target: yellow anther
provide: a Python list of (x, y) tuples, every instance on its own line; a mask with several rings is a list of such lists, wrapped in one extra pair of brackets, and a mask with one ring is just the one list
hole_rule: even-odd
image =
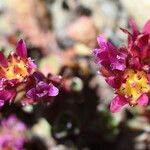
[(25, 67), (26, 65), (24, 61), (20, 60), (18, 62), (18, 59), (13, 58), (9, 63), (8, 61), (8, 66), (7, 68), (3, 68), (3, 71), (4, 69), (6, 79), (10, 80), (14, 79), (18, 79), (20, 82), (23, 81), (24, 77), (26, 77), (28, 74), (27, 68)]
[(126, 95), (126, 98), (129, 98), (131, 104), (136, 104), (137, 100), (143, 93), (147, 93), (150, 92), (150, 83), (149, 85), (148, 80), (145, 72), (143, 71), (136, 71), (136, 72), (130, 69), (125, 72), (124, 76), (127, 77), (126, 80), (126, 82), (122, 84), (120, 88), (117, 92), (122, 95)]

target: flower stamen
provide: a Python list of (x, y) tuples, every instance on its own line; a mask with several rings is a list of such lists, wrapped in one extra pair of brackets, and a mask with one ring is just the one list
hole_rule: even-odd
[(138, 98), (144, 93), (146, 93), (150, 92), (150, 83), (149, 85), (148, 80), (145, 72), (143, 71), (136, 71), (136, 72), (130, 69), (126, 71), (125, 72), (124, 76), (129, 78), (126, 78), (126, 82), (122, 84), (120, 88), (117, 92), (119, 94), (124, 95), (127, 99), (128, 97), (130, 105), (136, 105), (137, 103)]
[(16, 79), (20, 81), (20, 82), (23, 81), (26, 76), (28, 76), (28, 74), (29, 74), (26, 66), (24, 61), (20, 59), (13, 57), (12, 57), (8, 63), (8, 64), (7, 68), (4, 68), (3, 66), (3, 71), (4, 69), (6, 79), (9, 80)]

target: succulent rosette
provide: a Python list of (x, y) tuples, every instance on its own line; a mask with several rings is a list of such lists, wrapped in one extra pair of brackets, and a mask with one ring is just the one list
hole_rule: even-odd
[(97, 64), (100, 64), (100, 70), (101, 74), (105, 77), (106, 82), (114, 89), (116, 96), (111, 102), (110, 107), (110, 111), (113, 112), (117, 112), (121, 110), (121, 108), (127, 104), (134, 106), (138, 104), (142, 106), (148, 105), (149, 104), (150, 82), (150, 21), (147, 22), (142, 30), (142, 32), (139, 32), (138, 28), (134, 21), (131, 18), (129, 22), (131, 28), (131, 32), (125, 29), (120, 28), (122, 29), (121, 30), (128, 35), (128, 42), (127, 46), (125, 46), (118, 48), (101, 36), (98, 36), (97, 40), (99, 45), (99, 49), (94, 49), (93, 52), (97, 59)]

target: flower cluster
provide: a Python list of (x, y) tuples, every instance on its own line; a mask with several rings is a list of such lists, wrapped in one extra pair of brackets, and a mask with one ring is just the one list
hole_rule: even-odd
[(37, 78), (36, 71), (36, 65), (33, 60), (27, 57), (27, 50), (25, 42), (21, 39), (18, 43), (16, 48), (16, 52), (15, 53), (11, 52), (8, 57), (7, 59), (2, 51), (1, 53), (0, 51), (0, 107), (2, 107), (5, 103), (9, 103), (17, 101), (32, 103), (36, 102), (40, 99), (39, 98), (43, 100), (50, 97), (55, 96), (58, 94), (58, 89), (53, 85), (51, 81), (46, 79), (43, 75), (41, 75), (42, 77)]
[(22, 150), (24, 143), (26, 139), (26, 138), (25, 134), (26, 128), (25, 124), (17, 119), (16, 116), (12, 115), (7, 119), (3, 119), (1, 122), (0, 131), (1, 135), (0, 133), (0, 149), (3, 150)]
[(134, 21), (131, 18), (129, 22), (131, 28), (131, 32), (125, 29), (120, 28), (122, 29), (121, 30), (128, 35), (128, 42), (127, 46), (125, 46), (118, 48), (101, 36), (98, 36), (97, 41), (98, 39), (99, 48), (93, 50), (95, 56), (96, 56), (97, 60), (97, 64), (101, 64), (100, 70), (101, 74), (105, 77), (106, 81), (110, 86), (114, 88), (116, 96), (111, 102), (110, 107), (110, 111), (113, 112), (118, 112), (124, 105), (128, 104), (132, 106), (134, 106), (138, 104), (142, 106), (148, 105), (149, 103), (150, 83), (150, 21), (147, 22), (142, 30), (142, 32), (139, 32), (138, 28)]

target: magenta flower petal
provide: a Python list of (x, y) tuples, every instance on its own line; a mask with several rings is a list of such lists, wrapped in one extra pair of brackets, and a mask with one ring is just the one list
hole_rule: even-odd
[(147, 74), (147, 78), (150, 85), (150, 74)]
[(3, 52), (0, 52), (0, 65), (4, 67), (7, 67), (8, 63)]
[(27, 98), (31, 99), (35, 99), (36, 95), (36, 90), (37, 89), (33, 88), (29, 90), (28, 90), (26, 94)]
[(141, 69), (142, 66), (138, 57), (135, 57), (131, 58), (129, 62), (131, 67), (134, 69)]
[(27, 50), (26, 45), (23, 39), (22, 39), (18, 41), (16, 49), (16, 54), (22, 58), (25, 59), (27, 58)]
[(14, 90), (3, 90), (1, 91), (0, 92), (0, 100), (3, 100), (5, 102), (6, 101), (10, 101), (14, 98), (15, 94), (16, 94)]
[(128, 49), (126, 49), (130, 52), (133, 45), (134, 41), (132, 34), (126, 29), (120, 28), (124, 33), (128, 35)]
[(59, 91), (58, 88), (51, 84), (49, 85), (50, 87), (49, 88), (48, 95), (50, 96), (54, 96), (58, 95)]
[(126, 66), (125, 64), (122, 64), (117, 61), (113, 60), (115, 61), (111, 64), (111, 66), (113, 69), (114, 71), (114, 69), (122, 71), (123, 70), (125, 70)]
[[(105, 66), (106, 64), (107, 66), (108, 61), (109, 63), (108, 52), (103, 50), (100, 51), (100, 49), (94, 49), (93, 51), (94, 55), (98, 58), (96, 61), (97, 64), (101, 64)], [(105, 56), (105, 61), (104, 59)]]
[(110, 107), (110, 111), (114, 113), (115, 112), (119, 112), (123, 106), (127, 104), (128, 103), (126, 98), (122, 96), (116, 96), (111, 102)]
[(147, 58), (149, 53), (149, 42), (148, 44), (149, 40), (149, 34), (144, 34), (139, 36), (138, 35), (137, 44), (138, 49), (137, 49), (140, 55), (139, 58), (140, 56), (142, 60), (143, 58), (143, 60)]
[(4, 100), (0, 100), (0, 109), (4, 104)]
[(102, 49), (107, 47), (107, 43), (106, 39), (101, 36), (98, 36), (97, 39), (99, 45)]
[(116, 47), (101, 36), (98, 36), (97, 40), (99, 45), (100, 49), (94, 49), (93, 51), (94, 55), (98, 58), (97, 59), (98, 64), (100, 64), (106, 68), (111, 71), (114, 70), (121, 70), (121, 71), (125, 69), (126, 65), (125, 63), (126, 57), (126, 55), (119, 51)]
[(24, 123), (20, 122), (16, 125), (15, 129), (19, 130), (17, 131), (22, 131), (26, 129), (26, 127)]
[(129, 23), (132, 30), (132, 33), (131, 33), (126, 29), (120, 28), (122, 31), (128, 35), (128, 49), (127, 49), (130, 53), (131, 51), (131, 49), (133, 45), (134, 41), (137, 37), (139, 34), (138, 28), (133, 19), (131, 18), (130, 17)]
[(48, 89), (49, 87), (50, 86), (46, 83), (42, 81), (41, 81), (37, 84), (37, 88), (39, 88), (39, 90), (43, 90), (41, 91)]
[(48, 91), (46, 90), (45, 90), (40, 93), (35, 94), (40, 98), (41, 98), (47, 95), (48, 93)]
[(28, 63), (27, 64), (29, 72), (33, 70), (34, 68), (35, 70), (37, 66), (36, 65), (33, 61), (34, 60), (28, 60)]
[(150, 34), (150, 20), (148, 20), (144, 26), (142, 32), (143, 33)]
[(37, 71), (33, 73), (33, 75), (36, 81), (39, 82), (44, 80), (45, 79), (44, 75), (40, 72)]
[(148, 104), (149, 100), (148, 96), (146, 95), (148, 94), (143, 93), (145, 94), (143, 94), (138, 98), (137, 103), (142, 106), (146, 106)]
[(132, 30), (133, 39), (134, 38), (136, 38), (138, 36), (139, 32), (138, 28), (135, 22), (132, 18), (130, 18), (129, 23)]
[(4, 83), (4, 81), (2, 80), (0, 80), (0, 88), (2, 88)]
[(119, 77), (117, 76), (112, 76), (108, 77), (105, 79), (108, 84), (114, 88), (119, 88), (121, 84), (121, 81)]
[(43, 97), (47, 95), (48, 93), (49, 85), (46, 83), (42, 81), (41, 81), (37, 84), (36, 91), (36, 95), (39, 97)]

